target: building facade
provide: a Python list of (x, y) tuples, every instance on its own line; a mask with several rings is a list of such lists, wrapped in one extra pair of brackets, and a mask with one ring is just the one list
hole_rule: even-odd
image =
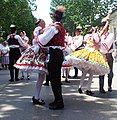
[(109, 28), (110, 26), (109, 30), (110, 28), (110, 32), (114, 33), (114, 37), (116, 41), (117, 39), (117, 9), (113, 11), (110, 17), (110, 23)]

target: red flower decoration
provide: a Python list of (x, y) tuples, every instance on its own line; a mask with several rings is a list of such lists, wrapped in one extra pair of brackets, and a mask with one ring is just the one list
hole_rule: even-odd
[(53, 17), (56, 17), (56, 13), (53, 13)]

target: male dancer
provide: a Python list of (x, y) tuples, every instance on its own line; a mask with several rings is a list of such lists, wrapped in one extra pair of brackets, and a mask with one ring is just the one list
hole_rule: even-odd
[[(112, 86), (113, 72), (113, 62), (112, 51), (114, 39), (114, 34), (113, 33), (109, 33), (108, 28), (110, 27), (108, 26), (105, 30), (101, 36), (101, 44), (102, 42), (101, 46), (101, 50), (99, 51), (107, 53), (106, 54), (107, 61), (109, 65), (110, 69), (110, 73), (108, 75), (108, 91), (111, 92), (112, 90)], [(106, 93), (104, 89), (104, 77), (105, 75), (101, 76), (99, 76), (99, 89), (100, 93)], [(99, 29), (103, 29), (103, 28), (108, 20), (110, 19), (108, 18), (109, 19), (104, 19), (107, 21), (103, 21), (101, 24), (101, 28)]]
[(53, 24), (46, 28), (46, 29), (43, 34), (39, 35), (38, 40), (38, 44), (41, 44), (39, 45), (49, 47), (49, 52), (50, 58), (48, 64), (48, 68), (49, 76), (55, 100), (51, 103), (49, 105), (49, 109), (54, 109), (52, 110), (60, 109), (64, 108), (63, 98), (62, 96), (61, 79), (61, 70), (63, 59), (64, 61), (63, 53), (65, 38), (65, 30), (61, 23), (62, 18), (64, 10), (65, 10), (65, 7), (61, 6), (57, 6), (59, 7), (56, 7), (56, 10), (53, 15)]

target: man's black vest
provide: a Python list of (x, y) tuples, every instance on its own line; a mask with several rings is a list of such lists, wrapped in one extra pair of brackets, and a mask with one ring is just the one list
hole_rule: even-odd
[(15, 39), (15, 35), (10, 35), (10, 37), (7, 42), (8, 42), (9, 47), (11, 45), (20, 45), (17, 39)]

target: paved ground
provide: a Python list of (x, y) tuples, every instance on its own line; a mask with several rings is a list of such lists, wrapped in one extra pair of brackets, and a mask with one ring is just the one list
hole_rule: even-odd
[[(37, 76), (37, 74), (31, 74), (31, 80), (27, 80), (11, 83), (9, 83), (9, 71), (7, 70), (0, 70), (0, 120), (117, 120), (117, 68), (117, 63), (114, 63), (114, 73), (115, 73), (113, 81), (113, 90), (110, 94), (108, 91), (106, 94), (100, 94), (98, 91), (98, 76), (94, 76), (93, 82), (92, 85), (92, 91), (96, 92), (95, 93), (94, 96), (89, 96), (84, 94), (80, 94), (77, 92), (79, 81), (81, 79), (70, 79), (71, 83), (65, 83), (63, 78), (62, 81), (63, 93), (65, 108), (62, 110), (50, 110), (48, 109), (48, 105), (53, 99), (53, 95), (50, 86), (43, 86), (42, 91), (42, 97), (45, 101), (47, 103), (43, 106), (35, 106), (33, 105), (31, 100), (33, 93)], [(105, 90), (107, 91), (107, 79), (105, 79)], [(87, 79), (86, 78), (85, 84), (83, 90), (85, 90), (87, 81)], [(74, 70), (71, 70), (70, 75), (73, 75)], [(79, 76), (81, 74), (80, 70), (79, 72)]]

